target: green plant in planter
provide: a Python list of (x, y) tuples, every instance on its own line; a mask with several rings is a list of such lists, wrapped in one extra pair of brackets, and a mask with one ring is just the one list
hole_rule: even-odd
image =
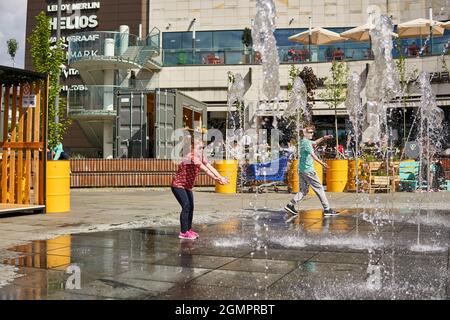
[(242, 38), (241, 39), (244, 46), (244, 52), (246, 61), (244, 62), (248, 63), (249, 62), (248, 59), (249, 50), (252, 45), (252, 38), (251, 29), (247, 27), (243, 30)]
[[(48, 99), (48, 145), (51, 150), (58, 145), (62, 140), (63, 135), (71, 124), (71, 119), (65, 118), (66, 100), (60, 97), (59, 94), (61, 88), (60, 81), (61, 67), (66, 59), (66, 55), (62, 47), (62, 39), (52, 47), (49, 40), (51, 35), (50, 20), (42, 10), (36, 17), (37, 23), (28, 40), (31, 46), (31, 54), (35, 70), (38, 72), (48, 74), (49, 78)], [(54, 121), (57, 115), (60, 120), (58, 123)], [(59, 101), (59, 107), (57, 103)]]
[(363, 154), (363, 158), (365, 162), (376, 162), (377, 160), (375, 156), (371, 154)]

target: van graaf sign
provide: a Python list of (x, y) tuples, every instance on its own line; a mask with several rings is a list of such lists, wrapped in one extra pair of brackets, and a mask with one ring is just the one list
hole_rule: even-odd
[[(100, 40), (100, 34), (91, 34), (87, 35), (76, 35), (67, 37), (67, 40), (73, 44), (67, 54), (72, 58), (92, 57), (97, 56), (102, 52), (101, 48), (102, 42), (98, 40)], [(78, 44), (79, 42), (83, 43), (88, 42), (88, 46), (89, 50), (79, 50), (86, 46), (83, 44)]]
[[(94, 2), (85, 2), (63, 3), (61, 5), (61, 11), (62, 15), (60, 24), (62, 33), (61, 37), (64, 47), (68, 47), (67, 42), (70, 40), (75, 40), (80, 42), (89, 41), (97, 41), (101, 37), (97, 34), (68, 36), (64, 35), (64, 32), (71, 32), (79, 30), (90, 29), (96, 28), (99, 24), (98, 17), (95, 13), (100, 9), (100, 1)], [(47, 4), (47, 15), (50, 16), (50, 24), (53, 31), (57, 30), (57, 20), (58, 4)], [(66, 80), (71, 76), (78, 76), (79, 74), (78, 70), (72, 68), (62, 69), (62, 75)], [(85, 90), (85, 86), (71, 85), (62, 85), (62, 91), (73, 90)], [(55, 35), (50, 38), (50, 43), (56, 43), (57, 39)], [(89, 55), (95, 55), (95, 52), (90, 52)], [(77, 53), (78, 57), (81, 53)]]

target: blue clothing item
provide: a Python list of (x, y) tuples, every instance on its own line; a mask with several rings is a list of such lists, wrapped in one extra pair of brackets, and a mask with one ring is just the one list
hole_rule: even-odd
[(183, 188), (171, 187), (172, 192), (181, 206), (182, 210), (180, 214), (180, 218), (181, 232), (184, 233), (190, 230), (192, 227), (194, 204), (193, 191), (189, 190)]
[(302, 139), (300, 143), (299, 152), (299, 172), (302, 173), (310, 173), (315, 172), (314, 165), (314, 160), (312, 156), (313, 151), (314, 153), (313, 146), (313, 142), (310, 140), (306, 139)]
[(54, 148), (53, 149), (54, 153), (55, 151), (55, 155), (53, 159), (54, 160), (59, 160), (59, 157), (60, 159), (62, 153), (64, 152), (62, 143), (60, 143)]

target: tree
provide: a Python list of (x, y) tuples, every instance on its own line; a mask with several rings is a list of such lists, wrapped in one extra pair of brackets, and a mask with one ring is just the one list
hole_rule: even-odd
[[(313, 69), (309, 67), (305, 67), (301, 70), (292, 64), (289, 70), (289, 74), (288, 91), (291, 91), (293, 87), (296, 78), (300, 77), (305, 85), (307, 92), (307, 107), (310, 113), (312, 109), (315, 102), (314, 100), (315, 92), (317, 88), (318, 79), (314, 73)], [(302, 115), (302, 110), (298, 110), (299, 114), (290, 116), (287, 120), (288, 125), (294, 123), (298, 121), (305, 122), (305, 118), (303, 114)], [(292, 137), (290, 135), (287, 138), (288, 142)], [(297, 128), (293, 132), (298, 131)]]
[(242, 37), (241, 39), (244, 46), (244, 52), (246, 60), (246, 63), (248, 63), (248, 51), (249, 49), (252, 45), (252, 38), (251, 29), (246, 27), (243, 31)]
[[(59, 94), (61, 88), (60, 83), (61, 66), (65, 60), (66, 54), (62, 47), (62, 39), (51, 47), (50, 39), (51, 35), (50, 22), (50, 18), (46, 16), (42, 10), (36, 18), (37, 23), (29, 38), (27, 39), (31, 46), (31, 54), (34, 66), (37, 72), (48, 74), (49, 78), (48, 109), (48, 142), (49, 148), (55, 148), (62, 140), (62, 136), (66, 131), (71, 123), (70, 119), (65, 118), (65, 99), (61, 98)], [(54, 120), (57, 115), (60, 120), (57, 124)], [(59, 106), (56, 104), (57, 98), (59, 102)]]
[(396, 43), (398, 50), (399, 54), (399, 58), (396, 62), (396, 66), (399, 74), (400, 82), (401, 96), (402, 102), (401, 100), (403, 115), (403, 145), (407, 142), (408, 136), (407, 138), (406, 119), (407, 101), (410, 97), (411, 89), (411, 84), (414, 83), (418, 76), (418, 72), (417, 68), (409, 71), (407, 70), (406, 59), (403, 48), (401, 40), (397, 39)]
[(18, 43), (16, 39), (12, 38), (7, 41), (8, 53), (11, 57), (13, 64), (13, 68), (15, 65), (15, 56), (18, 49)]
[(327, 77), (324, 83), (325, 85), (325, 90), (319, 95), (325, 102), (330, 108), (334, 108), (335, 112), (335, 126), (336, 148), (336, 159), (339, 155), (338, 151), (339, 149), (338, 122), (337, 117), (337, 107), (346, 100), (347, 88), (348, 67), (346, 63), (334, 60), (332, 64), (331, 70), (331, 77)]
[(315, 103), (314, 96), (315, 98), (315, 91), (317, 88), (318, 79), (314, 73), (313, 69), (310, 67), (304, 67), (302, 71), (298, 74), (303, 81), (307, 89), (307, 93), (308, 107), (310, 111), (312, 110), (313, 106)]
[(242, 38), (242, 42), (244, 45), (244, 46), (248, 48), (249, 47), (252, 45), (252, 40), (251, 29), (247, 27), (243, 30)]

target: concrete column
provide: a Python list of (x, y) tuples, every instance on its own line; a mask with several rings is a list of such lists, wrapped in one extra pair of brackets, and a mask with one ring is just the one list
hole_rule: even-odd
[(111, 122), (104, 122), (103, 131), (103, 158), (108, 159), (112, 159), (113, 157), (113, 123)]
[(129, 27), (126, 25), (121, 25), (119, 29), (120, 33), (120, 55), (123, 55), (128, 48), (129, 42)]
[[(103, 93), (103, 110), (109, 111), (113, 111), (114, 95), (113, 89), (114, 83), (114, 69), (108, 69), (104, 70)], [(113, 123), (109, 121), (104, 123), (103, 128), (103, 158), (108, 159), (113, 158)], [(105, 39), (104, 55), (112, 57), (115, 56), (115, 42), (113, 38)]]
[(104, 51), (104, 56), (114, 56), (115, 46), (115, 42), (113, 38), (107, 38), (106, 40), (105, 38)]
[(104, 100), (103, 103), (103, 110), (105, 110), (112, 111), (113, 109), (114, 91), (113, 93), (114, 79), (114, 70), (112, 69), (106, 69), (105, 71), (104, 69), (103, 93)]

